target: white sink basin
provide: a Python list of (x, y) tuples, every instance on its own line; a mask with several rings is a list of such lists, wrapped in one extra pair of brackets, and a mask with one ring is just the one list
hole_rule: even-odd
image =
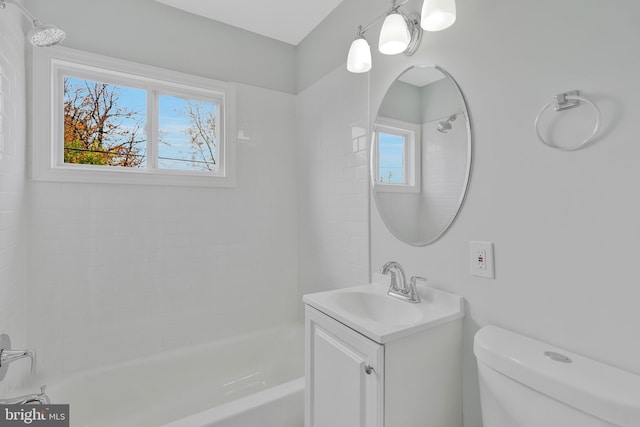
[(362, 319), (378, 322), (401, 325), (409, 325), (420, 321), (422, 315), (420, 309), (414, 304), (395, 299), (387, 295), (382, 295), (365, 291), (337, 292), (333, 299), (337, 307)]
[(306, 304), (320, 311), (379, 343), (383, 344), (402, 337), (454, 320), (464, 317), (463, 299), (459, 296), (425, 286), (419, 286), (418, 290), (422, 301), (418, 303), (410, 303), (387, 295), (388, 287), (380, 284), (367, 284), (359, 286), (304, 295), (303, 300)]

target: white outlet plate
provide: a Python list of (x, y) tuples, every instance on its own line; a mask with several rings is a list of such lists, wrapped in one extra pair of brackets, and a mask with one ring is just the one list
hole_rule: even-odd
[(493, 279), (495, 278), (494, 269), (494, 259), (493, 242), (470, 241), (470, 259), (471, 275)]

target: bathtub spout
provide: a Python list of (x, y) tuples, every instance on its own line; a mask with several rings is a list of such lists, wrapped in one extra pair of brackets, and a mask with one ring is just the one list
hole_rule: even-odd
[(34, 350), (14, 350), (2, 349), (0, 352), (0, 367), (5, 366), (17, 360), (24, 358), (29, 357), (31, 361), (31, 365), (30, 374), (31, 376), (35, 375), (36, 369), (36, 355)]
[(5, 399), (0, 399), (0, 404), (6, 405), (19, 404), (44, 404), (42, 405), (51, 404), (50, 399), (45, 393), (47, 385), (42, 385), (40, 393), (25, 395), (13, 398)]

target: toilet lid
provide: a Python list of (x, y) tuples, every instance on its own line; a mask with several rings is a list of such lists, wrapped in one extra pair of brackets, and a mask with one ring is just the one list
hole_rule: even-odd
[(529, 387), (585, 412), (621, 426), (638, 426), (640, 422), (640, 376), (590, 359), (496, 326), (486, 326), (476, 333), (474, 341), (474, 352), (479, 362), (483, 363), (497, 371)]

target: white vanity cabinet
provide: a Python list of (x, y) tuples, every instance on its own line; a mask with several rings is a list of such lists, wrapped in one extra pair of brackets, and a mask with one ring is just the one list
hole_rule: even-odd
[[(425, 301), (423, 323), (418, 326), (393, 325), (389, 319), (365, 320), (350, 315), (357, 310), (342, 310), (334, 301), (352, 300), (358, 288), (305, 295), (305, 344), (306, 348), (305, 367), (306, 382), (305, 399), (305, 427), (462, 427), (461, 333), (463, 312), (461, 300), (444, 307), (435, 299)], [(409, 311), (417, 306), (397, 300), (400, 310)], [(371, 288), (363, 288), (368, 294)]]
[(343, 325), (312, 307), (306, 306), (305, 312), (306, 356), (305, 366), (306, 384), (306, 427), (383, 427), (383, 421), (384, 360), (384, 347)]

